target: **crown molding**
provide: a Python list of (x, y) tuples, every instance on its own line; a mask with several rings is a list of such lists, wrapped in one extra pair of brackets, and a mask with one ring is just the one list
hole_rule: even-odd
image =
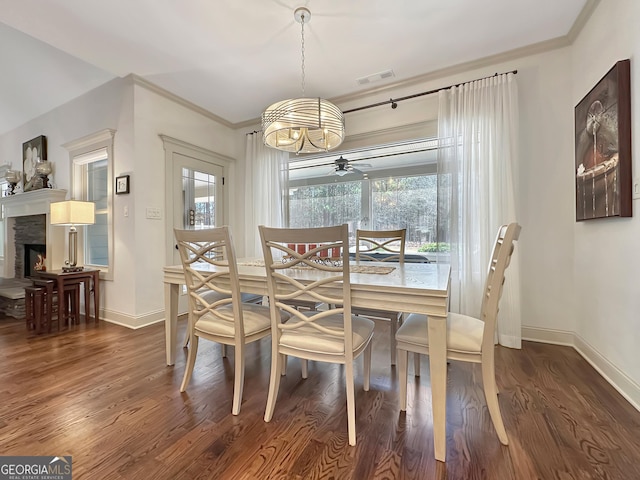
[(569, 44), (573, 44), (575, 41), (578, 35), (583, 29), (598, 5), (600, 4), (600, 0), (588, 0), (576, 19), (570, 30), (566, 36), (568, 40)]
[(202, 107), (179, 96), (135, 74), (130, 74), (126, 77), (130, 77), (135, 85), (142, 87), (185, 107), (225, 126), (233, 129), (237, 128), (234, 124)]
[(363, 99), (372, 95), (426, 83), (430, 81), (453, 76), (462, 73), (491, 66), (496, 64), (509, 62), (517, 59), (565, 47), (569, 45), (566, 35), (552, 39), (518, 48), (497, 54), (466, 62), (447, 67), (401, 81), (392, 83), (365, 91), (348, 94), (330, 99), (334, 104), (342, 104), (353, 101)]

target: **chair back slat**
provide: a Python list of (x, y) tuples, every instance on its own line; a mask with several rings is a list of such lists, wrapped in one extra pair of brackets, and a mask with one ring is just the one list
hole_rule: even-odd
[[(279, 331), (311, 328), (328, 335), (345, 338), (345, 342), (351, 343), (351, 317), (348, 245), (348, 225), (306, 229), (290, 229), (272, 228), (263, 226), (259, 227), (267, 273), (270, 304), (272, 309), (281, 309), (289, 313), (292, 317), (285, 323), (278, 322), (271, 325)], [(301, 312), (285, 302), (289, 300), (310, 300), (323, 302), (336, 306), (326, 311)], [(344, 314), (344, 328), (332, 329), (317, 323), (320, 319), (337, 314)], [(293, 244), (315, 245), (314, 249), (292, 248)], [(324, 257), (321, 253), (326, 251), (335, 252), (340, 256)], [(305, 281), (305, 271), (314, 273)], [(272, 310), (272, 322), (275, 317)], [(346, 351), (351, 351), (350, 344)]]
[(515, 247), (514, 242), (518, 240), (521, 230), (521, 226), (516, 223), (500, 226), (497, 234), (489, 264), (482, 303), (480, 319), (485, 322), (484, 328), (483, 349), (489, 345), (493, 346), (493, 342), (499, 308), (499, 302), (502, 295), (505, 278), (505, 272), (510, 263), (513, 252)]
[[(235, 252), (230, 231), (227, 226), (198, 230), (183, 230), (175, 229), (174, 232), (183, 267), (188, 293), (189, 309), (195, 321), (208, 314), (216, 318), (234, 325), (234, 331), (236, 336), (244, 337), (244, 328), (243, 315)], [(216, 300), (209, 302), (207, 294), (212, 291), (222, 295), (214, 296)], [(222, 307), (232, 305), (232, 310)]]
[[(392, 230), (382, 230), (378, 231), (370, 230), (362, 230), (358, 229), (356, 233), (356, 260), (392, 262), (404, 262), (404, 257), (406, 233), (406, 229)], [(376, 254), (386, 254), (381, 257), (377, 257)]]

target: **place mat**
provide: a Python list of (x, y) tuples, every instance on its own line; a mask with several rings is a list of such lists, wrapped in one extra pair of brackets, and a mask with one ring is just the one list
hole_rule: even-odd
[[(395, 267), (391, 266), (370, 265), (352, 265), (350, 268), (351, 273), (376, 274), (388, 274), (395, 270)], [(250, 261), (246, 261), (238, 262), (238, 265), (249, 266), (264, 266), (264, 260), (252, 260)], [(311, 269), (312, 267), (305, 265), (301, 265), (299, 264), (290, 268), (297, 269)]]
[(377, 274), (388, 274), (395, 270), (395, 267), (387, 266), (370, 266), (358, 265), (354, 265), (350, 267), (352, 273)]

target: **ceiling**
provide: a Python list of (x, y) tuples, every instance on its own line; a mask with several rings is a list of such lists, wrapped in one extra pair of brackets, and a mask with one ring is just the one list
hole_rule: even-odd
[[(305, 0), (0, 0), (0, 122), (0, 135), (112, 79), (133, 73), (195, 104), (235, 125), (258, 117), (264, 108), (275, 101), (301, 96), (301, 28), (292, 15), (296, 7), (308, 6), (312, 16), (305, 28), (305, 49), (306, 95), (333, 98), (349, 96), (475, 60), (567, 35), (582, 12), (598, 0), (439, 0)], [(392, 70), (394, 77), (360, 86), (356, 79)]]

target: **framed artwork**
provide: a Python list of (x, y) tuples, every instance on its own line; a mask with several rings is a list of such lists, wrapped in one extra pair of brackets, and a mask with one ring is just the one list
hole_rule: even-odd
[(39, 136), (23, 144), (23, 191), (25, 192), (37, 189), (42, 187), (42, 182), (37, 183), (40, 178), (36, 173), (36, 164), (41, 161), (47, 160), (46, 136)]
[(630, 61), (626, 59), (617, 62), (607, 73), (575, 107), (576, 221), (610, 217), (632, 217), (631, 133)]
[(116, 195), (123, 194), (130, 194), (130, 188), (129, 175), (124, 175), (116, 177), (115, 186), (115, 191)]

